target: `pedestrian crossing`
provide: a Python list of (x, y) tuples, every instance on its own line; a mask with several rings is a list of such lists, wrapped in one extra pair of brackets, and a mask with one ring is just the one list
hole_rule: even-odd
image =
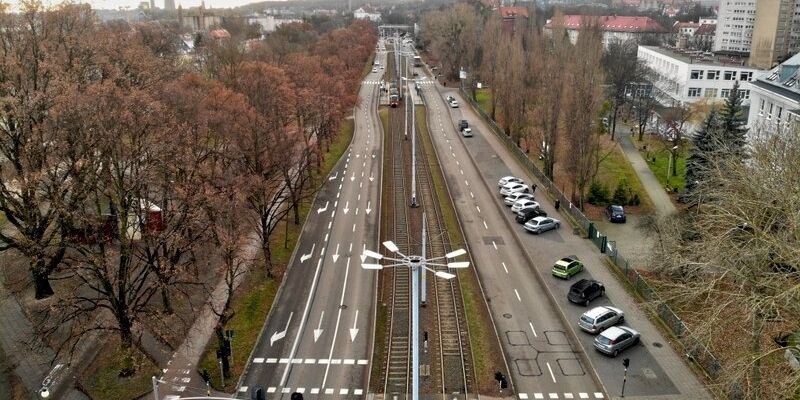
[(368, 365), (369, 361), (366, 359), (325, 359), (303, 358), (272, 358), (256, 357), (252, 359), (254, 364), (298, 364), (321, 365)]
[(538, 392), (534, 393), (518, 393), (519, 400), (538, 399), (544, 400), (545, 399), (593, 399), (604, 399), (604, 396), (602, 392), (596, 392), (590, 393), (586, 392), (570, 393), (572, 392), (559, 393), (553, 392), (547, 393)]
[[(321, 388), (317, 387), (315, 388), (297, 387), (293, 388), (289, 387), (268, 387), (264, 389), (267, 394), (282, 393), (284, 394), (295, 393), (317, 395), (356, 396), (363, 396), (365, 393), (363, 389), (357, 388)], [(239, 393), (246, 393), (250, 387), (246, 386), (243, 386), (239, 388)]]

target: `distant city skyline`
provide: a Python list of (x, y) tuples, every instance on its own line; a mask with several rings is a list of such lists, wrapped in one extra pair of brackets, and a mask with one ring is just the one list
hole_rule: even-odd
[[(81, 3), (87, 3), (91, 5), (93, 9), (111, 9), (115, 10), (121, 8), (136, 9), (142, 0), (92, 0), (90, 1), (78, 1)], [(256, 2), (259, 0), (206, 0), (204, 5), (208, 8), (225, 8), (236, 7)], [(184, 8), (196, 7), (201, 4), (201, 0), (175, 0), (175, 6), (181, 5)], [(18, 0), (5, 1), (11, 5), (14, 10), (18, 9), (19, 4)], [(58, 4), (62, 1), (42, 0), (46, 6)], [(156, 7), (164, 9), (164, 0), (155, 0)]]

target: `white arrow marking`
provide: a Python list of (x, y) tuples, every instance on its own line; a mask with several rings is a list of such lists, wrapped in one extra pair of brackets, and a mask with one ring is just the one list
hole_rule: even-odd
[(371, 177), (370, 175), (369, 179), (371, 182), (374, 180), (374, 175), (373, 177), (371, 173)]
[(321, 325), (323, 321), (324, 315), (324, 311), (322, 311), (320, 317), (320, 318), (317, 329), (315, 329), (313, 333), (314, 335), (314, 342), (316, 343), (319, 338), (323, 332), (323, 329), (321, 329)]
[(368, 215), (370, 214), (371, 210), (370, 206), (372, 202), (368, 201), (367, 207), (365, 211)]
[(318, 214), (323, 212), (327, 210), (328, 204), (330, 202), (326, 201), (326, 203), (324, 207), (320, 208), (319, 207), (317, 211), (318, 213)]
[(279, 332), (276, 331), (272, 336), (271, 339), (271, 344), (269, 345), (273, 346), (274, 342), (278, 340), (283, 339), (286, 335), (287, 331), (293, 315), (293, 312), (290, 312), (289, 318), (288, 318), (285, 329), (283, 331)]
[(357, 308), (353, 324), (353, 328), (350, 329), (350, 333), (351, 341), (352, 343), (355, 339), (355, 338), (359, 331), (360, 330), (356, 328), (357, 324), (358, 314), (358, 310)]
[(334, 263), (338, 260), (339, 256), (339, 244), (337, 243), (335, 254), (332, 255), (333, 261)]
[(366, 245), (364, 244), (363, 246), (361, 258), (362, 263), (365, 262), (366, 256), (363, 254), (366, 249)]
[(349, 211), (349, 201), (346, 201), (345, 207), (343, 209), (344, 214), (346, 215)]
[(315, 246), (315, 244), (316, 243), (312, 244), (312, 248), (310, 253), (301, 255), (300, 262), (302, 263), (311, 258), (313, 254)]
[(332, 175), (334, 176), (329, 177), (329, 181), (331, 181), (337, 178), (338, 174), (338, 170), (336, 173), (337, 174)]

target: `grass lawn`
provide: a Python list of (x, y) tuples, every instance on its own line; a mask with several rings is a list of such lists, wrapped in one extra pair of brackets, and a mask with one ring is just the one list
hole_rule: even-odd
[[(232, 307), (234, 316), (225, 328), (235, 330), (235, 336), (232, 342), (233, 356), (231, 363), (232, 378), (227, 380), (223, 388), (221, 384), (216, 352), (219, 347), (217, 337), (212, 337), (208, 343), (197, 369), (201, 372), (205, 369), (210, 373), (212, 387), (217, 390), (232, 392), (237, 384), (251, 351), (255, 345), (277, 292), (280, 282), (280, 277), (268, 278), (264, 268), (254, 268), (246, 280), (236, 293)], [(273, 262), (278, 266), (288, 264), (303, 225), (295, 225), (290, 222), (285, 230), (286, 234), (280, 234), (280, 228), (271, 240)], [(322, 169), (315, 181), (322, 180), (333, 168), (349, 146), (353, 135), (354, 123), (352, 119), (342, 121), (341, 133), (330, 146), (322, 165)], [(311, 206), (310, 202), (304, 202), (300, 209), (301, 222), (305, 220)], [(286, 218), (290, 220), (294, 217), (290, 213)]]
[(134, 376), (122, 378), (118, 376), (123, 365), (124, 352), (119, 349), (119, 342), (115, 336), (113, 340), (107, 342), (103, 350), (99, 352), (97, 357), (89, 368), (80, 379), (79, 384), (89, 397), (95, 400), (135, 399), (148, 393), (152, 390), (152, 376), (158, 376), (160, 372), (159, 367), (135, 348), (132, 359), (137, 368)]
[[(667, 179), (671, 156), (670, 147), (671, 143), (663, 141), (659, 137), (651, 135), (645, 135), (643, 142), (634, 141), (643, 157), (647, 160), (649, 168), (657, 178), (663, 187), (678, 188), (679, 191), (683, 191), (685, 187), (684, 175), (685, 177), (686, 160), (689, 155), (689, 145), (685, 143), (681, 145), (678, 150), (677, 161), (671, 160), (677, 164), (677, 176), (672, 176)], [(647, 145), (647, 150), (642, 151), (642, 145)]]
[(652, 202), (643, 187), (640, 180), (620, 148), (617, 144), (610, 141), (610, 137), (604, 136), (601, 140), (601, 145), (603, 148), (603, 154), (611, 150), (608, 156), (600, 163), (597, 179), (608, 186), (610, 194), (613, 194), (621, 178), (624, 178), (633, 192), (638, 193), (641, 200), (640, 209), (644, 211), (652, 210)]

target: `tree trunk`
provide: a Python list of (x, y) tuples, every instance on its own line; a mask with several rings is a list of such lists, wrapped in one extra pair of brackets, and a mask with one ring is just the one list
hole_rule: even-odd
[(264, 256), (266, 272), (267, 272), (267, 277), (272, 278), (273, 276), (272, 272), (271, 251), (268, 238), (262, 238), (262, 244), (261, 242), (262, 251)]
[(53, 295), (54, 293), (49, 281), (49, 277), (47, 273), (43, 272), (43, 269), (41, 265), (44, 262), (40, 260), (36, 262), (36, 264), (32, 270), (31, 269), (32, 278), (35, 290), (35, 299), (39, 300), (47, 298)]
[(118, 310), (118, 322), (119, 332), (120, 336), (121, 348), (128, 350), (132, 349), (133, 343), (132, 322), (127, 314), (127, 311), (122, 310)]
[(168, 290), (166, 285), (162, 285), (161, 290), (160, 288), (161, 293), (161, 297), (163, 310), (166, 314), (170, 315), (174, 313), (174, 310), (172, 306), (171, 301)]
[(295, 225), (299, 225), (301, 221), (300, 222), (299, 205), (299, 200), (294, 200), (294, 203), (292, 207), (293, 208), (294, 218), (294, 223)]
[(618, 111), (619, 109), (619, 105), (615, 102), (613, 107), (613, 111), (611, 127), (611, 140), (613, 141), (615, 137), (615, 133), (617, 120)]
[(643, 135), (645, 130), (644, 127), (645, 125), (640, 124), (639, 129), (638, 141), (640, 141), (640, 143), (643, 139)]

